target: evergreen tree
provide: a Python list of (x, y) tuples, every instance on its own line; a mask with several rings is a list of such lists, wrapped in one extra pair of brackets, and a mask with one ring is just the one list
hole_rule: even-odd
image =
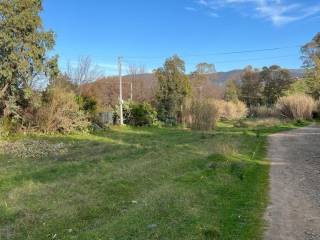
[(45, 75), (48, 77), (58, 74), (57, 63), (57, 58), (49, 59), (46, 54), (55, 45), (54, 33), (50, 31), (44, 31), (40, 13), (42, 9), (42, 4), (41, 0), (1, 0), (0, 3), (0, 90), (0, 115), (10, 119), (20, 117), (21, 110), (28, 105), (28, 89), (31, 87), (32, 81), (41, 75)]
[(226, 86), (224, 97), (224, 98), (226, 101), (237, 102), (239, 99), (239, 88), (234, 80), (228, 80)]
[(161, 121), (168, 122), (173, 122), (175, 123), (181, 119), (182, 112), (182, 108), (186, 98), (190, 92), (190, 84), (188, 76), (185, 73), (185, 62), (176, 55), (166, 60), (164, 66), (156, 70), (155, 74), (158, 80), (158, 86), (156, 94), (156, 100), (157, 106), (158, 116)]
[(285, 90), (286, 92), (290, 87), (293, 82), (293, 78), (291, 77), (289, 72), (287, 69), (283, 69), (276, 65), (274, 65), (270, 67), (264, 67), (260, 73), (260, 80), (263, 84), (264, 88), (263, 90), (264, 102), (269, 106), (275, 104), (278, 99), (279, 98), (285, 94)]
[(312, 41), (303, 46), (301, 50), (303, 55), (302, 57), (306, 71), (305, 77), (308, 88), (307, 92), (311, 95), (316, 99), (320, 99), (320, 32), (316, 34), (316, 35), (312, 40)]
[(263, 103), (263, 95), (262, 97), (263, 85), (261, 81), (260, 80), (259, 73), (260, 72), (255, 69), (254, 69), (250, 66), (249, 66), (245, 68), (245, 69), (241, 79), (241, 100), (246, 103), (246, 105), (250, 108), (260, 105)]

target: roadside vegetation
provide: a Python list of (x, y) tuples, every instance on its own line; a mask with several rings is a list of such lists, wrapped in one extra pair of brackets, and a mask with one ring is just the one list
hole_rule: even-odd
[[(215, 68), (213, 64), (199, 63), (193, 73), (186, 73), (184, 60), (177, 55), (167, 58), (162, 66), (152, 72), (152, 82), (137, 80), (143, 77), (143, 67), (130, 66), (128, 77), (131, 91), (124, 92), (124, 126), (118, 126), (120, 115), (118, 79), (103, 77), (88, 57), (80, 58), (77, 66), (69, 66), (64, 72), (59, 69), (58, 56), (48, 57), (55, 44), (55, 33), (44, 29), (40, 13), (42, 9), (41, 1), (29, 0), (1, 0), (0, 5), (0, 231), (0, 239), (261, 239), (264, 225), (263, 216), (267, 202), (269, 164), (265, 158), (266, 138), (268, 134), (302, 126), (320, 116), (320, 47), (320, 32), (302, 48), (305, 75), (300, 79), (293, 79), (288, 70), (275, 65), (259, 69), (249, 66), (245, 68), (240, 79), (230, 79), (224, 87), (214, 86)], [(99, 114), (108, 112), (112, 115), (112, 123), (103, 122)]]

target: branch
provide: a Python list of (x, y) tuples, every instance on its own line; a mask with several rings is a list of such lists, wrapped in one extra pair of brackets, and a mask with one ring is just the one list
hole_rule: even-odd
[(8, 82), (0, 92), (0, 98), (2, 98), (9, 87), (10, 84)]

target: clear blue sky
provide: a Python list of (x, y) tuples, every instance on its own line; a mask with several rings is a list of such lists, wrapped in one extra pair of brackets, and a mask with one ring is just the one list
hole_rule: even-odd
[[(320, 29), (320, 2), (315, 0), (153, 0), (53, 0), (44, 0), (44, 10), (42, 14), (46, 29), (53, 29), (57, 35), (56, 47), (54, 53), (60, 55), (60, 65), (64, 67), (67, 61), (74, 62), (81, 56), (89, 55), (95, 63), (104, 69), (107, 75), (116, 74), (116, 57), (120, 55), (124, 57), (126, 64), (145, 65), (146, 69), (150, 70), (159, 66), (163, 63), (164, 59), (176, 53), (182, 56), (186, 62), (187, 71), (192, 71), (197, 63), (204, 62), (215, 63), (217, 71), (223, 71), (242, 68), (251, 63), (255, 67), (276, 64), (289, 68), (297, 68), (301, 67), (299, 45), (308, 42)], [(277, 48), (287, 47), (281, 50), (221, 55), (215, 53), (256, 49)]]

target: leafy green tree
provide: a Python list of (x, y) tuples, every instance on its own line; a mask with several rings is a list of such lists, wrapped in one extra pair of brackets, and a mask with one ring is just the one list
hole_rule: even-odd
[(29, 91), (33, 80), (40, 76), (51, 78), (58, 74), (57, 61), (56, 57), (49, 59), (46, 54), (55, 45), (54, 33), (50, 31), (44, 31), (40, 13), (42, 9), (42, 4), (41, 0), (1, 0), (0, 3), (0, 91), (0, 116), (12, 119), (21, 117), (21, 112), (28, 104), (28, 94), (25, 93)]
[(316, 99), (320, 99), (320, 32), (316, 34), (316, 36), (310, 42), (303, 46), (301, 50), (302, 52), (303, 65), (306, 70), (306, 74), (305, 75), (306, 81), (308, 88), (308, 93), (314, 97)]
[(239, 92), (240, 90), (238, 86), (234, 80), (228, 80), (226, 86), (225, 92), (224, 94), (224, 98), (226, 101), (237, 102), (239, 99)]
[(175, 123), (181, 120), (182, 115), (182, 111), (183, 105), (186, 99), (190, 92), (190, 82), (188, 77), (185, 73), (185, 62), (176, 55), (165, 60), (164, 66), (156, 70), (155, 74), (158, 80), (158, 85), (156, 95), (156, 101), (158, 116), (161, 121), (167, 122), (171, 122)]
[(294, 80), (293, 79), (290, 75), (289, 71), (286, 69), (282, 69), (280, 66), (274, 65), (270, 67), (264, 67), (260, 73), (260, 81), (263, 83), (264, 87), (263, 91), (264, 101), (267, 105), (271, 106), (271, 105), (275, 104), (278, 99), (279, 98), (285, 94), (285, 90), (286, 92), (290, 87)]
[(284, 95), (288, 96), (291, 95), (296, 95), (300, 94), (302, 95), (307, 93), (308, 92), (308, 88), (307, 83), (305, 79), (299, 79), (298, 81), (294, 81), (290, 86), (288, 90), (286, 90)]
[(250, 66), (249, 66), (245, 68), (241, 78), (241, 87), (240, 85), (241, 92), (241, 96), (240, 100), (241, 100), (246, 103), (246, 104), (250, 109), (255, 106), (261, 105), (263, 102), (263, 94), (262, 96), (263, 90), (263, 85), (261, 81), (260, 82), (259, 71), (255, 69), (254, 69)]

